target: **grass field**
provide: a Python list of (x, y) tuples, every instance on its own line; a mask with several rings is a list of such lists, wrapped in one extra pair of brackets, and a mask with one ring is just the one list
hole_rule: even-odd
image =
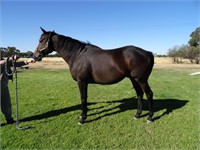
[[(155, 109), (154, 120), (153, 124), (146, 124), (146, 120), (148, 111), (146, 97), (143, 104), (143, 116), (139, 119), (134, 121), (133, 116), (136, 112), (136, 95), (128, 78), (117, 84), (107, 86), (95, 85), (89, 85), (88, 97), (89, 109), (87, 122), (83, 125), (78, 125), (78, 117), (80, 113), (80, 103), (79, 92), (75, 81), (73, 81), (69, 71), (65, 69), (54, 70), (52, 69), (32, 69), (20, 72), (18, 75), (19, 89), (19, 117), (21, 121), (20, 126), (32, 126), (32, 128), (24, 131), (16, 130), (15, 125), (7, 125), (1, 127), (1, 145), (0, 149), (98, 149), (176, 149), (200, 149), (200, 139), (200, 117), (199, 119), (200, 111), (200, 76), (189, 76), (188, 74), (199, 71), (199, 67), (155, 67), (149, 80), (150, 85), (154, 93), (154, 105)], [(15, 117), (14, 83), (10, 82), (9, 85), (12, 97), (13, 115)], [(4, 116), (0, 113), (1, 123), (5, 122)]]

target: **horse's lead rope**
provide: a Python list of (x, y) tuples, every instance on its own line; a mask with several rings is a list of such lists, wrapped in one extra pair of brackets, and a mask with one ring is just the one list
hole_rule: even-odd
[(15, 100), (16, 104), (16, 128), (19, 130), (25, 130), (29, 128), (30, 128), (30, 126), (26, 127), (21, 127), (17, 126), (19, 125), (19, 120), (18, 105), (18, 86), (17, 73), (15, 64), (14, 55), (12, 57), (12, 61), (13, 69), (11, 73), (8, 72), (8, 63), (9, 59), (8, 57), (5, 63), (5, 71), (8, 76), (12, 76), (11, 75), (15, 74), (15, 99), (16, 101)]

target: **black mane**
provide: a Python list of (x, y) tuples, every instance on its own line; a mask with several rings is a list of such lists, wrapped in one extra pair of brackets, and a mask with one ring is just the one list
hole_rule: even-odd
[(66, 54), (68, 60), (73, 57), (77, 55), (77, 54), (83, 52), (81, 51), (85, 50), (85, 46), (88, 44), (86, 42), (82, 42), (78, 40), (74, 39), (70, 37), (58, 34), (55, 33), (57, 41), (60, 41), (55, 43), (57, 43), (57, 48), (61, 50), (60, 52), (65, 53), (65, 56)]
[(68, 53), (76, 53), (77, 51), (81, 52), (85, 47), (87, 44), (86, 42), (83, 42), (72, 38), (67, 36), (56, 34), (58, 36), (59, 44), (60, 42), (59, 47), (61, 48), (62, 46), (62, 49), (68, 51)]

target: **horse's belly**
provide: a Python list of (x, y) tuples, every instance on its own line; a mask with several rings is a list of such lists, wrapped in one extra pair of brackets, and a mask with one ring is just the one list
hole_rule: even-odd
[(117, 69), (112, 69), (110, 70), (105, 70), (103, 71), (97, 70), (92, 73), (93, 79), (95, 83), (102, 84), (113, 84), (118, 82), (125, 78), (125, 76), (122, 72), (115, 70)]

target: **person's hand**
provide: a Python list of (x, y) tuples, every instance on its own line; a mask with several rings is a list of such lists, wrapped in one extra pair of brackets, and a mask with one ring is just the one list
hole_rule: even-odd
[(15, 57), (9, 57), (9, 61), (13, 61), (14, 58), (15, 61), (19, 59), (20, 57), (16, 55), (13, 56)]
[(36, 61), (32, 58), (33, 59), (29, 59), (25, 62), (30, 63), (35, 63)]

